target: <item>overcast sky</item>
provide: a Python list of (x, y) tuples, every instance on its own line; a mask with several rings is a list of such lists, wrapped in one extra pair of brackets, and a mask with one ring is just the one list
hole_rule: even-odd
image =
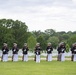
[(76, 0), (0, 0), (0, 19), (4, 18), (9, 19), (17, 20), (17, 19), (23, 22), (25, 22), (28, 27), (29, 31), (38, 30), (45, 31), (43, 30), (49, 29), (53, 29), (57, 31), (76, 31)]

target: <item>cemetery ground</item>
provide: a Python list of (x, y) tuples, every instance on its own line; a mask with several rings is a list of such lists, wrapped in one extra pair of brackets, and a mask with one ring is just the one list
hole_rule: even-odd
[(45, 60), (41, 60), (41, 62), (39, 63), (34, 62), (36, 61), (30, 60), (28, 62), (24, 62), (20, 60), (17, 62), (13, 62), (9, 60), (8, 62), (1, 62), (0, 60), (0, 75), (76, 75), (76, 62), (73, 62), (69, 60), (63, 61), (65, 62), (59, 62), (61, 61), (54, 60), (50, 62), (48, 62)]

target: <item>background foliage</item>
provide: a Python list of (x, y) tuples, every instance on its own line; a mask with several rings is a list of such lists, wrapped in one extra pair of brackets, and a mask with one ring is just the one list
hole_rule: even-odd
[(17, 20), (15, 21), (11, 19), (0, 19), (0, 47), (1, 49), (4, 42), (8, 43), (8, 47), (9, 45), (10, 49), (15, 41), (17, 43), (19, 48), (22, 48), (24, 43), (28, 43), (28, 46), (32, 49), (34, 49), (35, 44), (38, 42), (40, 43), (43, 50), (47, 49), (46, 48), (47, 43), (50, 42), (51, 42), (53, 47), (56, 48), (58, 45), (58, 43), (63, 42), (65, 42), (67, 46), (66, 46), (68, 50), (68, 47), (72, 47), (71, 46), (75, 41), (76, 43), (76, 31), (73, 32), (71, 31), (66, 32), (64, 31), (57, 32), (53, 29), (47, 29), (43, 32), (39, 30), (40, 31), (35, 31), (29, 32), (28, 26), (24, 23), (26, 22), (22, 22)]

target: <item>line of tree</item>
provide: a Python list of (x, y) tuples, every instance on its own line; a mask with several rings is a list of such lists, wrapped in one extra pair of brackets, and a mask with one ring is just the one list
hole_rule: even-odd
[(10, 48), (11, 48), (14, 42), (16, 42), (17, 43), (19, 48), (22, 48), (24, 43), (26, 42), (28, 45), (31, 51), (32, 50), (33, 50), (35, 46), (35, 45), (38, 41), (40, 43), (43, 50), (45, 50), (48, 42), (51, 42), (53, 47), (56, 48), (60, 42), (65, 42), (67, 47), (71, 46), (75, 41), (76, 43), (76, 31), (72, 32), (73, 31), (64, 32), (66, 31), (57, 32), (53, 29), (47, 29), (43, 32), (39, 30), (40, 31), (35, 31), (29, 32), (28, 26), (24, 23), (26, 22), (22, 22), (18, 20), (15, 21), (11, 19), (0, 19), (0, 48), (2, 48), (3, 43), (6, 42)]

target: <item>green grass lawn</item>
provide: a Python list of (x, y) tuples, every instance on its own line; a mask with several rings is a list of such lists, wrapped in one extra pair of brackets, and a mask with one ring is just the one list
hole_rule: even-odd
[(16, 62), (8, 61), (10, 62), (0, 62), (0, 75), (76, 75), (76, 62), (67, 61), (63, 62), (55, 61), (50, 62), (44, 61), (44, 60), (39, 63), (34, 62), (36, 61), (30, 60), (28, 62), (24, 62), (20, 61)]

